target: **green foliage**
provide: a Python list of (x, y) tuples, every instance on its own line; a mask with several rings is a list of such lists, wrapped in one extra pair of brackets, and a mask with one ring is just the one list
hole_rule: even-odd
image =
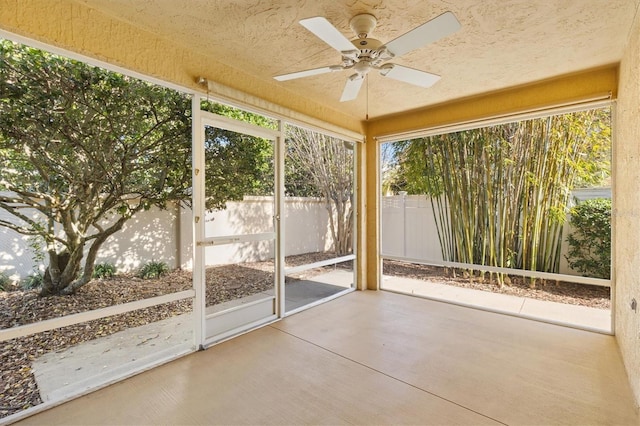
[(94, 270), (92, 276), (94, 278), (102, 278), (106, 279), (114, 277), (116, 273), (116, 269), (114, 265), (110, 263), (106, 262), (104, 263), (100, 263), (95, 265)]
[[(45, 261), (44, 241), (40, 235), (31, 235), (27, 240), (28, 246), (32, 253), (32, 259), (33, 263), (38, 265)], [(38, 227), (38, 229), (44, 229), (44, 227), (41, 223)]]
[(151, 261), (142, 266), (138, 274), (139, 277), (143, 279), (152, 279), (159, 278), (165, 275), (169, 272), (169, 267), (165, 262)]
[(4, 272), (0, 272), (0, 291), (8, 291), (10, 287), (11, 287), (13, 283), (10, 277)]
[[(274, 167), (273, 163), (274, 147), (270, 140), (264, 139), (213, 127), (205, 127), (205, 188), (206, 208), (214, 210), (224, 209), (227, 201), (237, 201), (242, 200), (244, 196), (261, 196), (274, 195)], [(267, 128), (273, 128), (273, 121), (265, 117), (221, 104), (203, 101), (201, 107), (204, 110)]]
[(43, 275), (39, 272), (33, 272), (28, 276), (21, 281), (21, 288), (25, 290), (37, 289), (42, 287), (43, 283)]
[(554, 272), (559, 269), (562, 226), (566, 215), (569, 194), (573, 188), (607, 184), (610, 173), (610, 109), (603, 108), (464, 131), (393, 143), (390, 147), (391, 159), (386, 161), (387, 174), (383, 177), (383, 186), (390, 192), (406, 191), (411, 194), (426, 194), (431, 196), (444, 259), (475, 264)]
[[(274, 194), (274, 166), (273, 162), (274, 148), (270, 141), (221, 129), (207, 128), (205, 132), (206, 178), (206, 204), (208, 209), (223, 209), (226, 200), (241, 200), (246, 195), (266, 196)], [(314, 183), (311, 171), (314, 163), (301, 163), (291, 160), (291, 143), (286, 145), (287, 152), (285, 163), (285, 195), (295, 197), (321, 197), (322, 193)], [(278, 124), (277, 120), (229, 106), (209, 101), (201, 101), (201, 109), (213, 113), (276, 131)]]
[(567, 240), (569, 244), (569, 250), (566, 258), (571, 268), (586, 276), (609, 279), (611, 267), (611, 211), (612, 205), (610, 199), (599, 198), (584, 201), (572, 208), (570, 223), (573, 229)]
[(263, 115), (254, 113), (227, 105), (226, 105), (206, 100), (201, 101), (201, 110), (210, 112), (240, 121), (258, 126), (273, 130), (278, 130), (278, 121), (264, 116)]
[[(43, 294), (70, 294), (91, 279), (96, 254), (102, 243), (136, 213), (154, 206), (164, 208), (169, 201), (181, 201), (190, 199), (191, 175), (191, 102), (187, 95), (136, 79), (5, 40), (0, 40), (0, 165), (0, 191), (6, 191), (12, 195), (0, 195), (0, 207), (13, 215), (14, 220), (0, 220), (0, 224), (32, 238), (36, 245), (45, 247), (50, 266), (44, 276)], [(33, 209), (39, 213), (37, 218), (24, 212)]]

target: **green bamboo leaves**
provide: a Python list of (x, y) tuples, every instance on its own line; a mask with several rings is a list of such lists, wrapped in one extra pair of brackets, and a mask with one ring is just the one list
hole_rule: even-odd
[(394, 143), (396, 158), (395, 181), (386, 185), (415, 194), (428, 194), (431, 198), (444, 260), (464, 263), (558, 273), (563, 226), (567, 214), (570, 194), (577, 184), (584, 186), (606, 183), (610, 173), (610, 110), (606, 108), (529, 120)]

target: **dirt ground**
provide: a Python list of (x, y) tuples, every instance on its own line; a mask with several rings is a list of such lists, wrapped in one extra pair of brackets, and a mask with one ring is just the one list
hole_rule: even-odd
[[(85, 341), (112, 334), (125, 329), (154, 322), (191, 311), (192, 300), (182, 300), (7, 341), (0, 343), (2, 366), (0, 381), (0, 418), (41, 403), (39, 392), (31, 370), (31, 361), (47, 352), (60, 351)], [(190, 289), (192, 285), (190, 272), (176, 270), (159, 279), (144, 280), (131, 275), (119, 275), (113, 278), (95, 280), (70, 296), (39, 298), (36, 290), (0, 292), (0, 330), (49, 319)], [(459, 273), (455, 276), (442, 268), (420, 265), (414, 265), (387, 260), (383, 262), (384, 274), (402, 276), (453, 285), (538, 299), (605, 309), (609, 308), (609, 288), (563, 283), (537, 281), (535, 289), (530, 287), (530, 282), (519, 278), (511, 278), (511, 284), (500, 288), (495, 281), (481, 280), (477, 277), (469, 279)], [(208, 268), (206, 273), (207, 289), (206, 293), (207, 305), (212, 305), (263, 291), (273, 286), (272, 277), (273, 265), (270, 261), (249, 264), (220, 266)], [(313, 253), (286, 258), (288, 267), (316, 262), (333, 256), (325, 253)], [(287, 277), (287, 281), (306, 278), (324, 270), (319, 268), (298, 275)]]

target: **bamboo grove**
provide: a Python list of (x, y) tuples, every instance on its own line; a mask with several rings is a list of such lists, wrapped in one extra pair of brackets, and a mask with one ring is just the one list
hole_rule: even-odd
[[(558, 273), (561, 254), (562, 234), (572, 188), (599, 185), (610, 176), (610, 112), (608, 108), (553, 116), (393, 143), (395, 162), (388, 187), (414, 194), (430, 194), (443, 259), (464, 263)], [(503, 277), (499, 275), (498, 279), (501, 286)]]

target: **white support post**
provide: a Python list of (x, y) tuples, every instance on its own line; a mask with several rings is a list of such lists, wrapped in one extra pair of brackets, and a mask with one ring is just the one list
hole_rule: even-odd
[(276, 137), (275, 144), (275, 205), (275, 231), (276, 235), (275, 242), (275, 263), (276, 307), (276, 314), (279, 319), (285, 316), (285, 226), (285, 181), (285, 132), (283, 120), (278, 120), (278, 124), (279, 136)]
[(201, 119), (200, 100), (199, 94), (194, 94), (192, 98), (192, 217), (193, 234), (192, 245), (193, 260), (192, 264), (193, 270), (193, 286), (195, 293), (193, 306), (194, 338), (195, 348), (202, 348), (206, 339), (205, 318), (206, 295), (204, 254), (205, 247), (197, 243), (203, 241), (205, 236), (205, 222), (204, 218), (205, 206), (205, 188), (204, 173), (205, 157), (204, 144), (205, 130)]

